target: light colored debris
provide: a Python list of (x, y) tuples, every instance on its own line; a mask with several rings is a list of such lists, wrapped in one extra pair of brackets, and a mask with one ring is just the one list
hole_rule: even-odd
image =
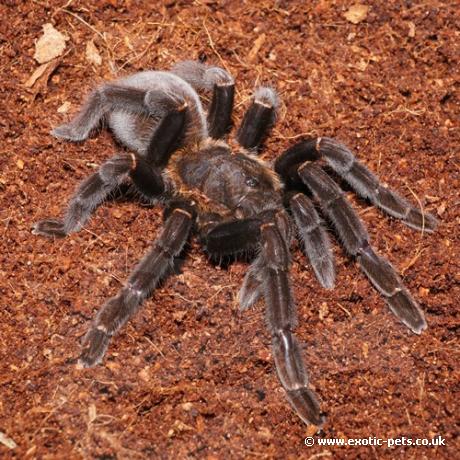
[(266, 37), (265, 33), (262, 33), (254, 42), (253, 46), (249, 52), (247, 58), (248, 63), (254, 62), (261, 48), (265, 42), (266, 41)]
[(43, 75), (44, 75), (50, 64), (51, 63), (45, 63), (47, 64), (43, 64), (38, 67), (24, 84), (26, 87), (31, 88), (39, 78)]
[(86, 49), (86, 60), (90, 63), (94, 65), (99, 66), (102, 64), (102, 58), (93, 40), (91, 40), (87, 42)]
[(409, 29), (408, 31), (408, 35), (410, 38), (414, 38), (415, 37), (415, 33), (416, 29), (415, 24), (411, 21), (409, 21), (408, 24)]
[(447, 205), (446, 201), (443, 201), (437, 208), (437, 213), (440, 217), (446, 211)]
[(369, 352), (369, 344), (366, 342), (365, 341), (362, 345), (362, 350), (363, 356), (366, 360), (368, 358)]
[(329, 310), (328, 306), (326, 302), (322, 302), (319, 308), (319, 318), (320, 320), (324, 320), (327, 315), (329, 314)]
[(345, 19), (350, 22), (354, 24), (357, 24), (361, 22), (366, 19), (369, 9), (370, 8), (366, 5), (360, 4), (356, 4), (351, 6), (350, 7), (344, 14)]
[(60, 63), (60, 59), (57, 58), (49, 62), (38, 67), (24, 84), (25, 88), (34, 88), (34, 93), (35, 95), (41, 92), (45, 92), (46, 90), (49, 79), (53, 73)]
[(186, 402), (181, 405), (182, 409), (188, 412), (189, 411), (193, 408), (193, 404), (190, 402)]
[(71, 106), (71, 102), (69, 101), (65, 101), (57, 110), (58, 113), (67, 113), (69, 110)]
[(9, 449), (13, 449), (17, 447), (17, 445), (14, 441), (14, 440), (9, 437), (4, 433), (0, 431), (0, 443), (9, 448)]
[(36, 43), (34, 58), (40, 65), (48, 62), (59, 56), (61, 56), (64, 51), (66, 46), (66, 42), (69, 38), (54, 28), (52, 24), (48, 23), (43, 25), (43, 34)]
[(16, 166), (19, 168), (17, 169), (23, 170), (24, 168), (24, 161), (22, 159), (18, 159), (16, 163)]
[(149, 382), (151, 379), (151, 373), (150, 366), (147, 366), (142, 369), (142, 370), (138, 372), (138, 376), (145, 382)]
[(97, 412), (95, 404), (91, 404), (88, 408), (88, 415), (89, 423), (91, 423), (95, 421), (97, 417)]

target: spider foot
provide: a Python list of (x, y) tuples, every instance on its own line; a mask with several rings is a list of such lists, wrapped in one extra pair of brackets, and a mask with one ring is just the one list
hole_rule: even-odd
[(83, 350), (78, 362), (78, 366), (81, 368), (85, 368), (92, 367), (100, 363), (108, 347), (111, 337), (103, 330), (99, 328), (91, 328), (83, 339)]
[(321, 412), (320, 407), (314, 392), (305, 387), (299, 388), (299, 389), (287, 391), (286, 394), (287, 398), (291, 405), (296, 411), (298, 415), (305, 423), (314, 425), (321, 428), (325, 421), (325, 416)]
[(427, 324), (424, 315), (422, 311), (410, 294), (406, 289), (403, 289), (387, 299), (388, 306), (398, 319), (416, 334), (420, 334), (427, 328)]
[(358, 261), (361, 268), (375, 287), (385, 298), (391, 310), (399, 320), (415, 333), (420, 334), (427, 326), (423, 312), (415, 300), (404, 286), (399, 276), (392, 265), (384, 258), (375, 253), (372, 248), (369, 246), (362, 250), (358, 256)]
[(53, 129), (51, 133), (55, 138), (63, 139), (74, 142), (79, 142), (87, 139), (89, 133), (85, 131), (80, 130), (70, 123), (68, 124), (63, 124)]
[(64, 229), (64, 224), (62, 220), (56, 219), (44, 219), (34, 224), (32, 231), (33, 234), (38, 235), (42, 235), (48, 237), (57, 237), (62, 238), (68, 235)]

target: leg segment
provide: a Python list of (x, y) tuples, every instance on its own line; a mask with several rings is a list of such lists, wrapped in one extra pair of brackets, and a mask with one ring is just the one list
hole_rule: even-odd
[(68, 208), (62, 220), (54, 219), (46, 219), (36, 223), (32, 231), (35, 234), (39, 234), (50, 237), (63, 237), (70, 233), (79, 231), (85, 224), (91, 215), (98, 206), (105, 201), (110, 194), (127, 178), (133, 167), (133, 157), (130, 155), (119, 155), (107, 161), (100, 167), (98, 171), (83, 181), (70, 201)]
[(213, 91), (213, 95), (207, 118), (210, 138), (219, 139), (223, 137), (228, 133), (231, 126), (231, 116), (233, 108), (234, 92), (234, 81), (232, 76), (222, 68), (216, 67), (210, 67), (197, 61), (184, 61), (177, 64), (173, 67), (172, 72), (179, 76), (190, 84), (197, 90)]
[(394, 192), (386, 187), (380, 184), (378, 178), (356, 159), (347, 147), (333, 139), (329, 138), (318, 138), (317, 143), (317, 147), (320, 153), (334, 170), (349, 183), (357, 193), (359, 195), (370, 200), (375, 206), (379, 207), (387, 213), (392, 216), (402, 220), (405, 224), (412, 228), (432, 232), (436, 228), (437, 222), (435, 218), (429, 214), (422, 213), (420, 209), (414, 207), (404, 199)]
[(84, 339), (84, 347), (79, 363), (84, 367), (90, 367), (96, 365), (102, 360), (111, 338), (138, 310), (143, 302), (156, 287), (161, 278), (165, 275), (172, 264), (174, 259), (182, 250), (188, 238), (193, 222), (193, 217), (191, 213), (181, 208), (175, 208), (166, 220), (163, 232), (153, 245), (151, 249), (136, 267), (125, 285), (116, 296), (111, 298), (98, 313), (90, 329)]
[(267, 318), (270, 331), (272, 335), (274, 358), (278, 376), (290, 403), (304, 422), (322, 426), (324, 419), (320, 412), (320, 408), (315, 395), (308, 387), (308, 377), (303, 361), (300, 346), (292, 331), (296, 324), (295, 308), (288, 277), (289, 263), (288, 248), (281, 234), (272, 222), (261, 226), (262, 254), (265, 264), (263, 271), (263, 292), (267, 307)]
[(347, 147), (331, 138), (318, 138), (308, 141), (303, 141), (290, 148), (276, 161), (275, 170), (284, 178), (287, 183), (295, 183), (296, 176), (295, 171), (303, 162), (324, 158), (330, 167), (346, 181), (348, 182), (358, 195), (369, 200), (388, 214), (401, 220), (411, 228), (432, 232), (436, 227), (438, 221), (430, 214), (422, 212), (393, 191), (380, 184), (379, 179), (357, 160)]
[(235, 83), (233, 77), (225, 70), (219, 67), (212, 67), (198, 61), (192, 61), (190, 60), (177, 63), (170, 71), (189, 83), (195, 90), (199, 90), (212, 91), (215, 85), (222, 86), (231, 86)]
[(323, 287), (331, 289), (334, 285), (335, 281), (335, 269), (334, 258), (327, 233), (324, 227), (323, 222), (316, 211), (314, 206), (310, 199), (299, 192), (291, 198), (289, 203), (300, 237), (304, 244), (305, 252), (319, 281)]
[(168, 93), (161, 89), (147, 91), (132, 87), (118, 84), (105, 84), (95, 90), (91, 93), (80, 111), (73, 120), (66, 124), (61, 125), (51, 131), (55, 137), (66, 139), (72, 141), (80, 141), (85, 140), (94, 129), (97, 128), (101, 120), (108, 112), (115, 111), (125, 111), (142, 115), (156, 117), (160, 118), (170, 111), (183, 105), (184, 101), (181, 97)]
[(384, 297), (393, 313), (408, 327), (415, 333), (419, 334), (427, 327), (423, 312), (407, 290), (392, 265), (383, 257), (376, 255), (369, 244), (369, 236), (358, 216), (347, 201), (337, 184), (320, 168), (313, 164), (306, 163), (298, 169), (299, 175), (321, 205), (324, 212), (332, 222), (347, 252), (357, 258), (361, 268), (368, 277), (374, 286)]
[(206, 251), (211, 255), (229, 255), (253, 249), (258, 245), (260, 238), (260, 219), (254, 218), (246, 218), (248, 219), (234, 220), (218, 224), (208, 231), (202, 238)]
[(284, 210), (268, 209), (251, 218), (239, 219), (223, 222), (219, 222), (218, 218), (211, 220), (210, 224), (204, 226), (201, 239), (207, 252), (211, 255), (227, 255), (240, 253), (255, 249), (260, 242), (260, 226), (265, 222), (269, 222), (274, 221), (286, 241), (290, 243), (291, 237), (291, 223), (287, 214)]
[(263, 295), (263, 285), (264, 279), (263, 275), (264, 265), (264, 259), (260, 254), (252, 263), (244, 278), (243, 284), (238, 294), (238, 300), (241, 310), (245, 310), (253, 306)]
[(168, 163), (172, 153), (179, 148), (180, 148), (184, 139), (187, 124), (188, 112), (187, 105), (185, 104), (172, 109), (162, 118), (157, 127), (154, 134), (150, 140), (146, 153), (146, 162), (160, 168), (164, 168)]
[(229, 131), (232, 123), (231, 116), (233, 108), (234, 94), (234, 84), (231, 83), (226, 85), (214, 85), (212, 101), (209, 109), (208, 116), (209, 133), (211, 138), (218, 139), (223, 138)]
[(259, 87), (255, 92), (253, 102), (245, 114), (237, 135), (237, 139), (240, 145), (249, 150), (256, 150), (260, 145), (264, 139), (268, 131), (273, 125), (276, 119), (276, 113), (279, 103), (277, 94), (273, 89), (266, 87)]

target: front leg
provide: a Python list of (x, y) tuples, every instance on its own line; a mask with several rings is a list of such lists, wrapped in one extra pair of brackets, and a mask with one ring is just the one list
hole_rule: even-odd
[(151, 90), (147, 91), (137, 88), (114, 83), (109, 83), (101, 86), (93, 91), (89, 96), (77, 115), (68, 123), (63, 124), (53, 129), (50, 133), (56, 137), (76, 142), (85, 140), (93, 130), (97, 128), (107, 113), (114, 111), (124, 111), (141, 115), (157, 117), (160, 118), (174, 108), (183, 104), (183, 99), (174, 95), (170, 94), (163, 89)]
[(161, 236), (156, 240), (151, 249), (134, 270), (124, 287), (101, 308), (83, 341), (84, 347), (79, 363), (83, 367), (90, 367), (99, 363), (102, 359), (112, 337), (138, 310), (143, 302), (156, 287), (158, 283), (172, 265), (175, 257), (182, 251), (190, 233), (194, 218), (189, 208), (185, 209), (178, 207), (173, 210), (167, 219)]
[(96, 173), (93, 174), (83, 181), (70, 201), (66, 212), (63, 219), (45, 219), (36, 223), (33, 228), (32, 233), (49, 237), (64, 237), (70, 233), (79, 231), (85, 224), (91, 215), (98, 206), (105, 201), (108, 197), (128, 176), (133, 167), (133, 159), (131, 155), (124, 154), (112, 158), (103, 164)]
[(276, 113), (279, 103), (278, 97), (276, 93), (272, 88), (266, 87), (260, 87), (255, 90), (254, 98), (249, 108), (245, 114), (237, 135), (237, 140), (241, 146), (253, 152), (257, 151), (263, 141), (269, 130), (274, 124), (276, 120)]
[(83, 181), (70, 201), (63, 219), (45, 219), (38, 222), (34, 225), (32, 233), (49, 237), (64, 237), (71, 233), (80, 231), (95, 210), (129, 177), (142, 195), (148, 199), (155, 199), (165, 191), (165, 185), (159, 170), (151, 165), (143, 158), (134, 154), (123, 154), (114, 157), (103, 164), (98, 171)]

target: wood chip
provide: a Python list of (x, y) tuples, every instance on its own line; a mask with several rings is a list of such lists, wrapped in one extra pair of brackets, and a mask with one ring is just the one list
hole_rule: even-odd
[(64, 51), (66, 46), (66, 42), (69, 38), (54, 28), (52, 24), (47, 23), (43, 25), (43, 34), (36, 43), (34, 58), (40, 65), (48, 62), (59, 56), (61, 56)]
[(360, 4), (356, 4), (352, 6), (344, 13), (344, 17), (350, 22), (354, 24), (357, 24), (361, 22), (366, 19), (369, 9), (370, 8), (366, 5)]
[(364, 357), (366, 359), (368, 358), (369, 350), (369, 344), (366, 342), (365, 341), (362, 345), (363, 358)]
[(18, 169), (23, 170), (24, 168), (24, 161), (22, 159), (18, 159), (16, 163), (16, 164), (18, 168)]

